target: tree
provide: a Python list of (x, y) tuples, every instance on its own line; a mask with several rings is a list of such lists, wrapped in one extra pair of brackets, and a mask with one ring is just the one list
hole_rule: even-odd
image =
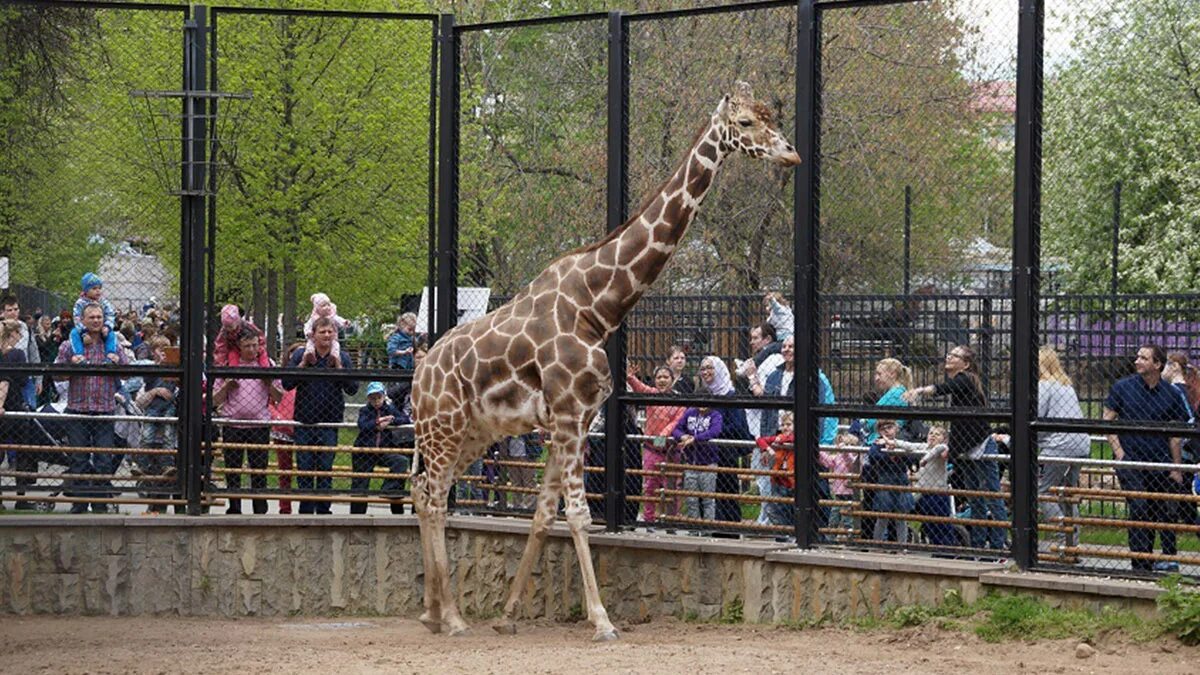
[[(1081, 15), (1064, 64), (1048, 75), (1045, 90), (1044, 136), (1043, 241), (1045, 253), (1065, 262), (1064, 283), (1069, 290), (1095, 292), (1108, 289), (1113, 183), (1120, 181), (1123, 187), (1119, 256), (1119, 283), (1121, 292), (1150, 293), (1192, 292), (1200, 283), (1200, 246), (1195, 235), (1200, 225), (1200, 3), (1196, 0), (1149, 0), (1135, 3), (1113, 2)], [(1062, 53), (1064, 45), (1050, 44), (1047, 53)]]

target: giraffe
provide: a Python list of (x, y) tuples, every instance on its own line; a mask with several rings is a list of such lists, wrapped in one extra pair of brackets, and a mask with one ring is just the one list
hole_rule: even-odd
[(612, 640), (618, 637), (600, 598), (586, 535), (591, 519), (584, 492), (584, 451), (587, 429), (614, 387), (603, 345), (671, 258), (724, 160), (735, 151), (790, 167), (800, 163), (800, 156), (780, 132), (769, 108), (754, 98), (749, 85), (740, 82), (724, 96), (674, 173), (623, 226), (599, 241), (567, 253), (556, 260), (508, 303), (479, 319), (450, 330), (439, 339), (415, 370), (412, 394), (419, 468), (412, 481), (414, 509), (418, 515), (424, 563), (424, 612), (419, 620), (434, 633), (462, 634), (467, 629), (451, 593), (449, 564), (445, 540), (448, 491), (464, 470), (497, 440), (541, 428), (551, 432), (551, 445), (528, 539), (500, 620), (493, 627), (501, 633), (514, 633), (517, 607), (557, 511), (560, 494), (565, 493), (565, 513), (579, 561), (589, 621), (595, 626), (595, 640)]

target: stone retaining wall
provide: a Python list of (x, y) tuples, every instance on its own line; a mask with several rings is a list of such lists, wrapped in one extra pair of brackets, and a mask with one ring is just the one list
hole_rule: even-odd
[[(209, 516), (194, 518), (180, 516), (136, 517), (100, 516), (0, 518), (0, 613), (245, 616), (414, 615), (419, 612), (423, 587), (419, 534), (413, 516), (261, 517)], [(1106, 604), (1152, 615), (1158, 589), (1153, 584), (1006, 571), (1003, 566), (874, 553), (789, 550), (776, 543), (675, 536), (592, 534), (592, 552), (603, 599), (614, 620), (636, 622), (667, 615), (705, 619), (740, 613), (746, 622), (781, 622), (875, 616), (893, 606), (939, 603), (951, 589), (969, 603), (988, 590), (1021, 590), (1044, 596), (1054, 604), (1098, 608)], [(529, 523), (516, 519), (452, 517), (448, 529), (455, 590), (465, 615), (479, 619), (498, 615), (525, 542)], [(526, 592), (525, 616), (565, 619), (581, 616), (582, 597), (575, 551), (565, 525), (557, 524)]]

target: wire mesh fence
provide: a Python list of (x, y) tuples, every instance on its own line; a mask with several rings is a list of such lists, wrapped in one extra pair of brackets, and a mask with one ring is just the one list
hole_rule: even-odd
[(1197, 160), (1193, 144), (1180, 141), (1197, 119), (1189, 59), (1198, 47), (1192, 9), (1185, 1), (1143, 4), (1059, 2), (1048, 8), (1044, 48), (1043, 177), (1042, 269), (1056, 268), (1057, 288), (1043, 286), (1038, 416), (1049, 427), (1037, 437), (1043, 458), (1040, 492), (1060, 496), (1072, 509), (1051, 516), (1069, 529), (1074, 541), (1042, 537), (1043, 555), (1091, 569), (1140, 573), (1196, 569), (1195, 421), (1200, 385), (1193, 363), (1197, 299), (1192, 269), (1178, 263), (1189, 256), (1188, 233), (1195, 229), (1195, 196), (1187, 177)]
[[(5, 415), (0, 424), (5, 470), (0, 473), (0, 485), (27, 498), (15, 502), (16, 509), (76, 510), (115, 511), (121, 503), (183, 504), (178, 481), (161, 473), (176, 463), (176, 450), (143, 445), (137, 399), (143, 378), (123, 365), (145, 363), (155, 336), (178, 356), (181, 246), (178, 202), (160, 188), (153, 171), (156, 148), (139, 134), (139, 114), (129, 101), (133, 91), (179, 90), (185, 8), (52, 6), (8, 2), (0, 11), (0, 31), (4, 45), (0, 146), (0, 228), (8, 270), (4, 285), (4, 364), (13, 368), (2, 384)], [(84, 376), (89, 366), (122, 371), (114, 376)], [(50, 376), (44, 366), (75, 367), (75, 375)], [(143, 475), (140, 466), (161, 467), (154, 478)], [(168, 374), (179, 365), (178, 358), (155, 376)]]
[[(1025, 516), (1037, 520), (1037, 563), (1057, 568), (1136, 574), (1195, 570), (1198, 374), (1192, 359), (1200, 323), (1189, 244), (1195, 221), (1188, 54), (1196, 48), (1188, 3), (1047, 2), (1042, 42), (1028, 29), (1042, 2), (947, 1), (819, 5), (815, 107), (803, 108), (803, 26), (796, 2), (459, 26), (439, 44), (456, 49), (455, 146), (454, 231), (438, 232), (433, 220), (436, 46), (433, 16), (217, 8), (208, 14), (204, 90), (248, 97), (204, 99), (193, 119), (239, 121), (210, 143), (203, 167), (220, 179), (170, 196), (153, 169), (183, 170), (188, 129), (145, 132), (143, 103), (153, 100), (170, 126), (190, 119), (180, 84), (193, 9), (7, 4), (0, 12), (12, 96), (0, 97), (4, 123), (0, 210), (15, 302), (5, 299), (5, 455), (0, 484), (22, 507), (103, 508), (130, 502), (161, 510), (187, 504), (235, 513), (407, 510), (414, 453), (411, 371), (428, 351), (439, 265), (454, 262), (441, 292), (457, 294), (460, 323), (506, 304), (566, 251), (602, 240), (617, 208), (646, 225), (646, 237), (610, 240), (613, 261), (655, 260), (624, 298), (641, 299), (625, 317), (626, 364), (611, 366), (622, 403), (594, 419), (584, 444), (584, 496), (593, 519), (609, 526), (787, 538), (810, 522), (810, 543), (997, 559), (1018, 551)], [(453, 501), (461, 512), (531, 514), (551, 456), (553, 430), (540, 423), (526, 433), (499, 438), (465, 465)], [(818, 144), (804, 160), (815, 168), (816, 304), (796, 286), (805, 199), (788, 168), (740, 156), (730, 139), (745, 122), (797, 142), (811, 121)], [(188, 313), (188, 242), (176, 207), (205, 201), (204, 312)], [(1040, 165), (1040, 260), (1017, 266), (1022, 188)], [(1028, 76), (1044, 99), (1030, 158), (1019, 151), (1017, 80)], [(206, 350), (186, 348), (192, 320), (205, 323)], [(1033, 345), (1040, 382), (1017, 385), (1034, 364), (1017, 362)], [(1022, 321), (1036, 316), (1034, 345), (1014, 342)], [(1017, 70), (1020, 20), (1034, 62)], [(1037, 297), (1022, 296), (1024, 273), (1036, 274)], [(200, 399), (203, 416), (193, 431), (188, 409)], [(1012, 428), (1029, 401), (1033, 423)]]

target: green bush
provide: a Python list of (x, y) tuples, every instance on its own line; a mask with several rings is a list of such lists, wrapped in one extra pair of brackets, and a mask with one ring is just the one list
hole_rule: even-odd
[(1181, 642), (1190, 645), (1200, 644), (1200, 595), (1194, 582), (1186, 581), (1178, 575), (1171, 575), (1160, 581), (1165, 590), (1156, 600), (1157, 606), (1162, 616), (1163, 629), (1176, 635)]

